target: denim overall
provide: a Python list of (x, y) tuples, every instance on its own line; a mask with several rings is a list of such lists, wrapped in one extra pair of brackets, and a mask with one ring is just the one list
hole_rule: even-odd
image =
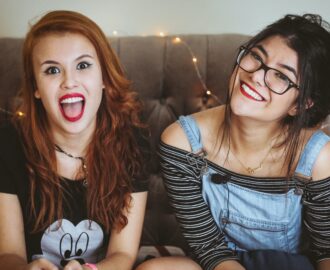
[[(273, 194), (257, 191), (234, 184), (229, 179), (234, 176), (227, 176), (229, 181), (225, 181), (222, 183), (216, 183), (212, 182), (212, 174), (218, 173), (208, 166), (204, 172), (202, 178), (202, 194), (205, 201), (208, 205), (215, 221), (220, 231), (224, 233), (227, 244), (229, 248), (236, 251), (267, 250), (275, 250), (295, 254), (300, 252), (300, 244), (302, 225), (302, 193), (293, 188), (288, 190), (286, 194)], [(318, 130), (311, 138), (305, 147), (296, 169), (296, 173), (307, 178), (311, 177), (313, 165), (321, 149), (330, 139), (324, 132)], [(200, 132), (195, 120), (192, 116), (181, 116), (178, 121), (185, 133), (190, 143), (193, 153), (201, 153), (203, 149)]]

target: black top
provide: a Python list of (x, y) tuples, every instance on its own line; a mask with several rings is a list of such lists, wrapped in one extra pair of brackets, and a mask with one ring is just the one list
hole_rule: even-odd
[[(25, 237), (28, 261), (42, 257), (46, 258), (61, 268), (69, 261), (73, 259), (79, 260), (82, 263), (86, 262), (95, 263), (104, 257), (109, 237), (103, 228), (95, 221), (88, 220), (87, 216), (86, 197), (86, 187), (82, 181), (74, 181), (64, 178), (62, 183), (65, 190), (63, 210), (63, 218), (61, 221), (61, 228), (58, 229), (59, 220), (55, 220), (44, 232), (32, 233), (32, 223), (28, 222), (29, 210), (29, 184), (27, 172), (25, 164), (26, 160), (18, 134), (14, 127), (10, 125), (3, 125), (0, 129), (0, 193), (17, 194), (22, 210), (24, 222)], [(143, 174), (133, 181), (133, 192), (147, 191), (147, 174)], [(145, 140), (138, 132), (138, 143), (146, 149), (147, 145)]]

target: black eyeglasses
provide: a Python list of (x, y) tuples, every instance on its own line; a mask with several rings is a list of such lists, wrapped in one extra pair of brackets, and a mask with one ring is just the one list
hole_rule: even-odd
[(240, 68), (247, 72), (252, 73), (262, 69), (265, 71), (264, 76), (264, 81), (267, 87), (273, 92), (277, 94), (282, 95), (290, 89), (294, 87), (294, 88), (299, 89), (299, 86), (291, 81), (286, 75), (279, 71), (273, 68), (271, 68), (264, 64), (260, 56), (256, 53), (250, 49), (245, 48), (247, 47), (241, 46), (239, 54), (237, 58), (237, 63)]

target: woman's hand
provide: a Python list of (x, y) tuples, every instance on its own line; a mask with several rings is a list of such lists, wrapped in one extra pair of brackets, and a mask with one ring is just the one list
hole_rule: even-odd
[(227, 261), (222, 262), (213, 270), (245, 270), (245, 268), (238, 262), (234, 260), (229, 260)]
[(65, 270), (89, 270), (91, 269), (82, 265), (76, 260), (72, 260), (62, 269)]
[(59, 270), (57, 266), (54, 265), (54, 264), (47, 260), (43, 258), (41, 258), (33, 261), (23, 268), (25, 270)]

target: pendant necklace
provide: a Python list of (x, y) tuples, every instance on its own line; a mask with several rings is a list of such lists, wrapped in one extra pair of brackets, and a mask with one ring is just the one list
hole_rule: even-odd
[(230, 154), (231, 152), (234, 157), (247, 172), (247, 173), (252, 175), (253, 174), (258, 170), (261, 169), (264, 162), (269, 155), (271, 151), (273, 148), (274, 147), (270, 147), (270, 148), (263, 159), (260, 162), (258, 166), (253, 168), (251, 167), (246, 167), (241, 161), (234, 153), (231, 149), (230, 147), (230, 150), (229, 148)]
[(66, 155), (67, 156), (74, 159), (79, 159), (81, 161), (83, 173), (84, 173), (83, 185), (86, 186), (88, 185), (87, 176), (88, 175), (86, 161), (84, 157), (78, 156), (74, 156), (69, 153), (68, 153), (65, 151), (60, 147), (56, 144), (55, 145), (55, 150)]

